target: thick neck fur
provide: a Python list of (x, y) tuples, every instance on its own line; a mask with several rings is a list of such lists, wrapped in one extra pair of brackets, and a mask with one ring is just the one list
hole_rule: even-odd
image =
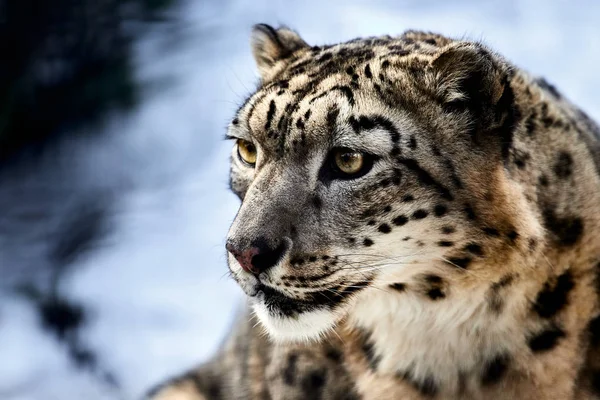
[(359, 300), (349, 321), (349, 325), (361, 336), (359, 340), (372, 347), (369, 355), (371, 366), (380, 374), (399, 375), (408, 374), (416, 382), (433, 382), (437, 390), (443, 389), (451, 394), (461, 391), (469, 378), (479, 379), (483, 365), (499, 355), (508, 356), (521, 350), (521, 345), (513, 339), (522, 335), (527, 316), (526, 310), (531, 300), (527, 295), (527, 281), (505, 282), (505, 286), (499, 281), (496, 290), (503, 293), (494, 294), (489, 287), (461, 287), (450, 275), (445, 277), (447, 288), (443, 299), (425, 299), (421, 293), (410, 291), (410, 283), (406, 283), (408, 288), (404, 293), (387, 292), (382, 290), (372, 290)]

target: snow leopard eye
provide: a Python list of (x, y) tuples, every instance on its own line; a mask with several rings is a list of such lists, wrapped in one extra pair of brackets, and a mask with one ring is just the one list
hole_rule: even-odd
[(330, 155), (330, 166), (332, 174), (331, 178), (336, 179), (355, 179), (360, 177), (369, 172), (373, 165), (374, 157), (371, 155), (347, 148), (334, 148)]
[(242, 162), (250, 166), (254, 167), (257, 157), (257, 150), (255, 146), (251, 142), (242, 139), (238, 139), (236, 143), (238, 156)]
[(360, 153), (345, 149), (337, 149), (334, 153), (335, 164), (340, 171), (346, 174), (355, 174), (361, 170), (364, 164), (364, 156)]

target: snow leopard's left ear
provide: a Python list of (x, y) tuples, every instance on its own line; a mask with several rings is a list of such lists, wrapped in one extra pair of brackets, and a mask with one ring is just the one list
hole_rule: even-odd
[(289, 58), (293, 53), (303, 48), (307, 48), (308, 44), (295, 32), (285, 27), (281, 27), (277, 29), (265, 24), (258, 24), (253, 27), (251, 39), (251, 45), (254, 58), (259, 70), (263, 83), (269, 81), (285, 64), (285, 60)]

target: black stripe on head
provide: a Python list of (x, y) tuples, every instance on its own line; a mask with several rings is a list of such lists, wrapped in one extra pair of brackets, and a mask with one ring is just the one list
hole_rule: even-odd
[(397, 143), (400, 139), (400, 134), (398, 130), (395, 126), (392, 121), (380, 115), (375, 115), (369, 117), (362, 115), (357, 118), (352, 116), (348, 119), (351, 126), (356, 133), (360, 133), (365, 130), (371, 130), (377, 128), (384, 130), (388, 132), (393, 143)]
[(454, 198), (450, 191), (443, 185), (439, 182), (428, 172), (422, 168), (416, 160), (412, 159), (400, 158), (400, 157), (396, 159), (399, 163), (403, 165), (417, 175), (418, 180), (424, 185), (433, 187), (437, 189), (442, 198), (450, 201)]
[(354, 106), (355, 102), (354, 95), (352, 90), (350, 87), (343, 85), (339, 85), (331, 88), (331, 91), (339, 91), (346, 97), (348, 101), (351, 106)]

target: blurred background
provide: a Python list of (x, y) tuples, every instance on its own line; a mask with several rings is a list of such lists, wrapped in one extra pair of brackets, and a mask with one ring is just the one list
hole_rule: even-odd
[(483, 41), (518, 65), (546, 78), (593, 117), (600, 121), (600, 1), (452, 0), (297, 1), (255, 0), (0, 0), (0, 400), (65, 400), (136, 399), (156, 383), (200, 363), (214, 352), (244, 300), (241, 291), (226, 276), (224, 239), (239, 202), (226, 188), (230, 144), (222, 140), (227, 124), (240, 102), (254, 89), (257, 78), (248, 42), (253, 23), (285, 24), (298, 31), (311, 44), (326, 44), (366, 35), (399, 34), (410, 27)]

